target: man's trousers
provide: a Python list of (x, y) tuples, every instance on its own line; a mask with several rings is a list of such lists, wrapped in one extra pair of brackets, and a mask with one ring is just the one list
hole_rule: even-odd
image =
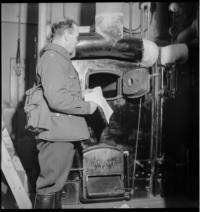
[(75, 150), (74, 151), (74, 146), (72, 143), (66, 142), (51, 142), (43, 140), (37, 140), (37, 148), (39, 151), (38, 157), (40, 168), (40, 173), (36, 183), (36, 192), (39, 194), (43, 195), (52, 193), (60, 191), (64, 186), (70, 171), (73, 161)]

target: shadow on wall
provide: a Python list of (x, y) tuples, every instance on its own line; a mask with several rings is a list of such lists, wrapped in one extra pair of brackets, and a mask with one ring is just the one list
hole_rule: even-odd
[[(38, 152), (37, 152), (35, 140), (34, 135), (29, 132), (25, 130), (26, 119), (26, 115), (24, 111), (25, 95), (22, 101), (18, 105), (15, 113), (12, 119), (12, 126), (13, 132), (11, 133), (15, 135), (14, 142), (15, 149), (20, 159), (28, 177), (29, 182), (30, 186), (29, 192), (35, 192), (35, 183), (39, 172), (39, 168), (37, 156)], [(27, 16), (26, 35), (26, 39), (25, 43), (26, 47), (25, 54), (26, 61), (25, 80), (25, 90), (29, 89), (33, 85), (35, 77), (36, 62), (37, 48), (36, 50), (37, 43), (35, 43), (37, 37), (38, 31), (38, 4), (31, 3), (27, 3)]]

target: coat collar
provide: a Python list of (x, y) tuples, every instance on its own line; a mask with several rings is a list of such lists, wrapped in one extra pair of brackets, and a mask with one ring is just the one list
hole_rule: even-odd
[(69, 60), (70, 58), (69, 52), (63, 47), (57, 44), (52, 43), (52, 44), (47, 45), (44, 49), (43, 51), (45, 52), (46, 51), (51, 50), (55, 51), (63, 56), (67, 59)]

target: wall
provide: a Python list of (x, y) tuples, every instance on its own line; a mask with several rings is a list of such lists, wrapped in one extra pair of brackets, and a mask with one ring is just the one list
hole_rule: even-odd
[[(1, 69), (2, 75), (2, 97), (3, 119), (10, 134), (12, 137), (13, 127), (13, 119), (17, 111), (16, 110), (20, 103), (23, 99), (25, 89), (26, 89), (32, 85), (35, 73), (35, 67), (36, 59), (34, 56), (36, 50), (36, 46), (34, 40), (37, 36), (38, 9), (38, 4), (29, 4), (25, 3), (21, 4), (20, 32), (21, 38), (20, 54), (22, 63), (24, 62), (23, 66), (22, 73), (19, 77), (17, 76), (14, 68), (16, 64), (15, 65), (15, 60), (17, 51), (18, 27), (19, 5), (18, 3), (9, 3), (7, 4), (2, 4), (1, 11), (2, 43), (2, 65)], [(21, 93), (21, 97), (17, 100), (18, 93)]]
[[(16, 57), (17, 50), (18, 28), (18, 16), (19, 4), (15, 3), (11, 4), (2, 4), (1, 10), (2, 14), (2, 19), (1, 23), (2, 31), (2, 103), (8, 105), (12, 103), (10, 101), (11, 91), (10, 79), (11, 75), (11, 67), (10, 65), (11, 59)], [(22, 4), (21, 11), (21, 22), (20, 26), (21, 30), (20, 29), (21, 39), (21, 59), (29, 59), (30, 63), (34, 63), (34, 59), (33, 55), (34, 51), (34, 37), (37, 36), (37, 4)], [(25, 72), (30, 72), (26, 66)], [(31, 64), (29, 64), (29, 70), (31, 68)], [(28, 44), (29, 50), (26, 49)], [(33, 40), (30, 39), (33, 38)]]

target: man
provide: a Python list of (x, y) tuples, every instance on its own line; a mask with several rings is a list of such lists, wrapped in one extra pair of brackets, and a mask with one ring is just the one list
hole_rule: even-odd
[[(40, 168), (40, 173), (36, 183), (36, 194), (34, 208), (61, 208), (61, 191), (65, 183), (72, 165), (74, 153), (74, 146), (73, 142), (89, 139), (89, 132), (83, 115), (93, 114), (97, 108), (97, 103), (83, 101), (80, 84), (77, 73), (74, 68), (69, 56), (74, 54), (79, 34), (78, 27), (73, 20), (67, 19), (68, 20), (61, 21), (52, 25), (51, 32), (51, 43), (49, 44), (43, 49), (41, 57), (39, 60), (37, 70), (37, 83), (41, 83), (43, 89), (44, 97), (47, 103), (51, 117), (49, 130), (41, 132), (37, 137), (37, 147), (39, 151), (38, 157)], [(40, 113), (41, 119), (49, 121), (49, 117), (42, 117), (49, 113)]]

